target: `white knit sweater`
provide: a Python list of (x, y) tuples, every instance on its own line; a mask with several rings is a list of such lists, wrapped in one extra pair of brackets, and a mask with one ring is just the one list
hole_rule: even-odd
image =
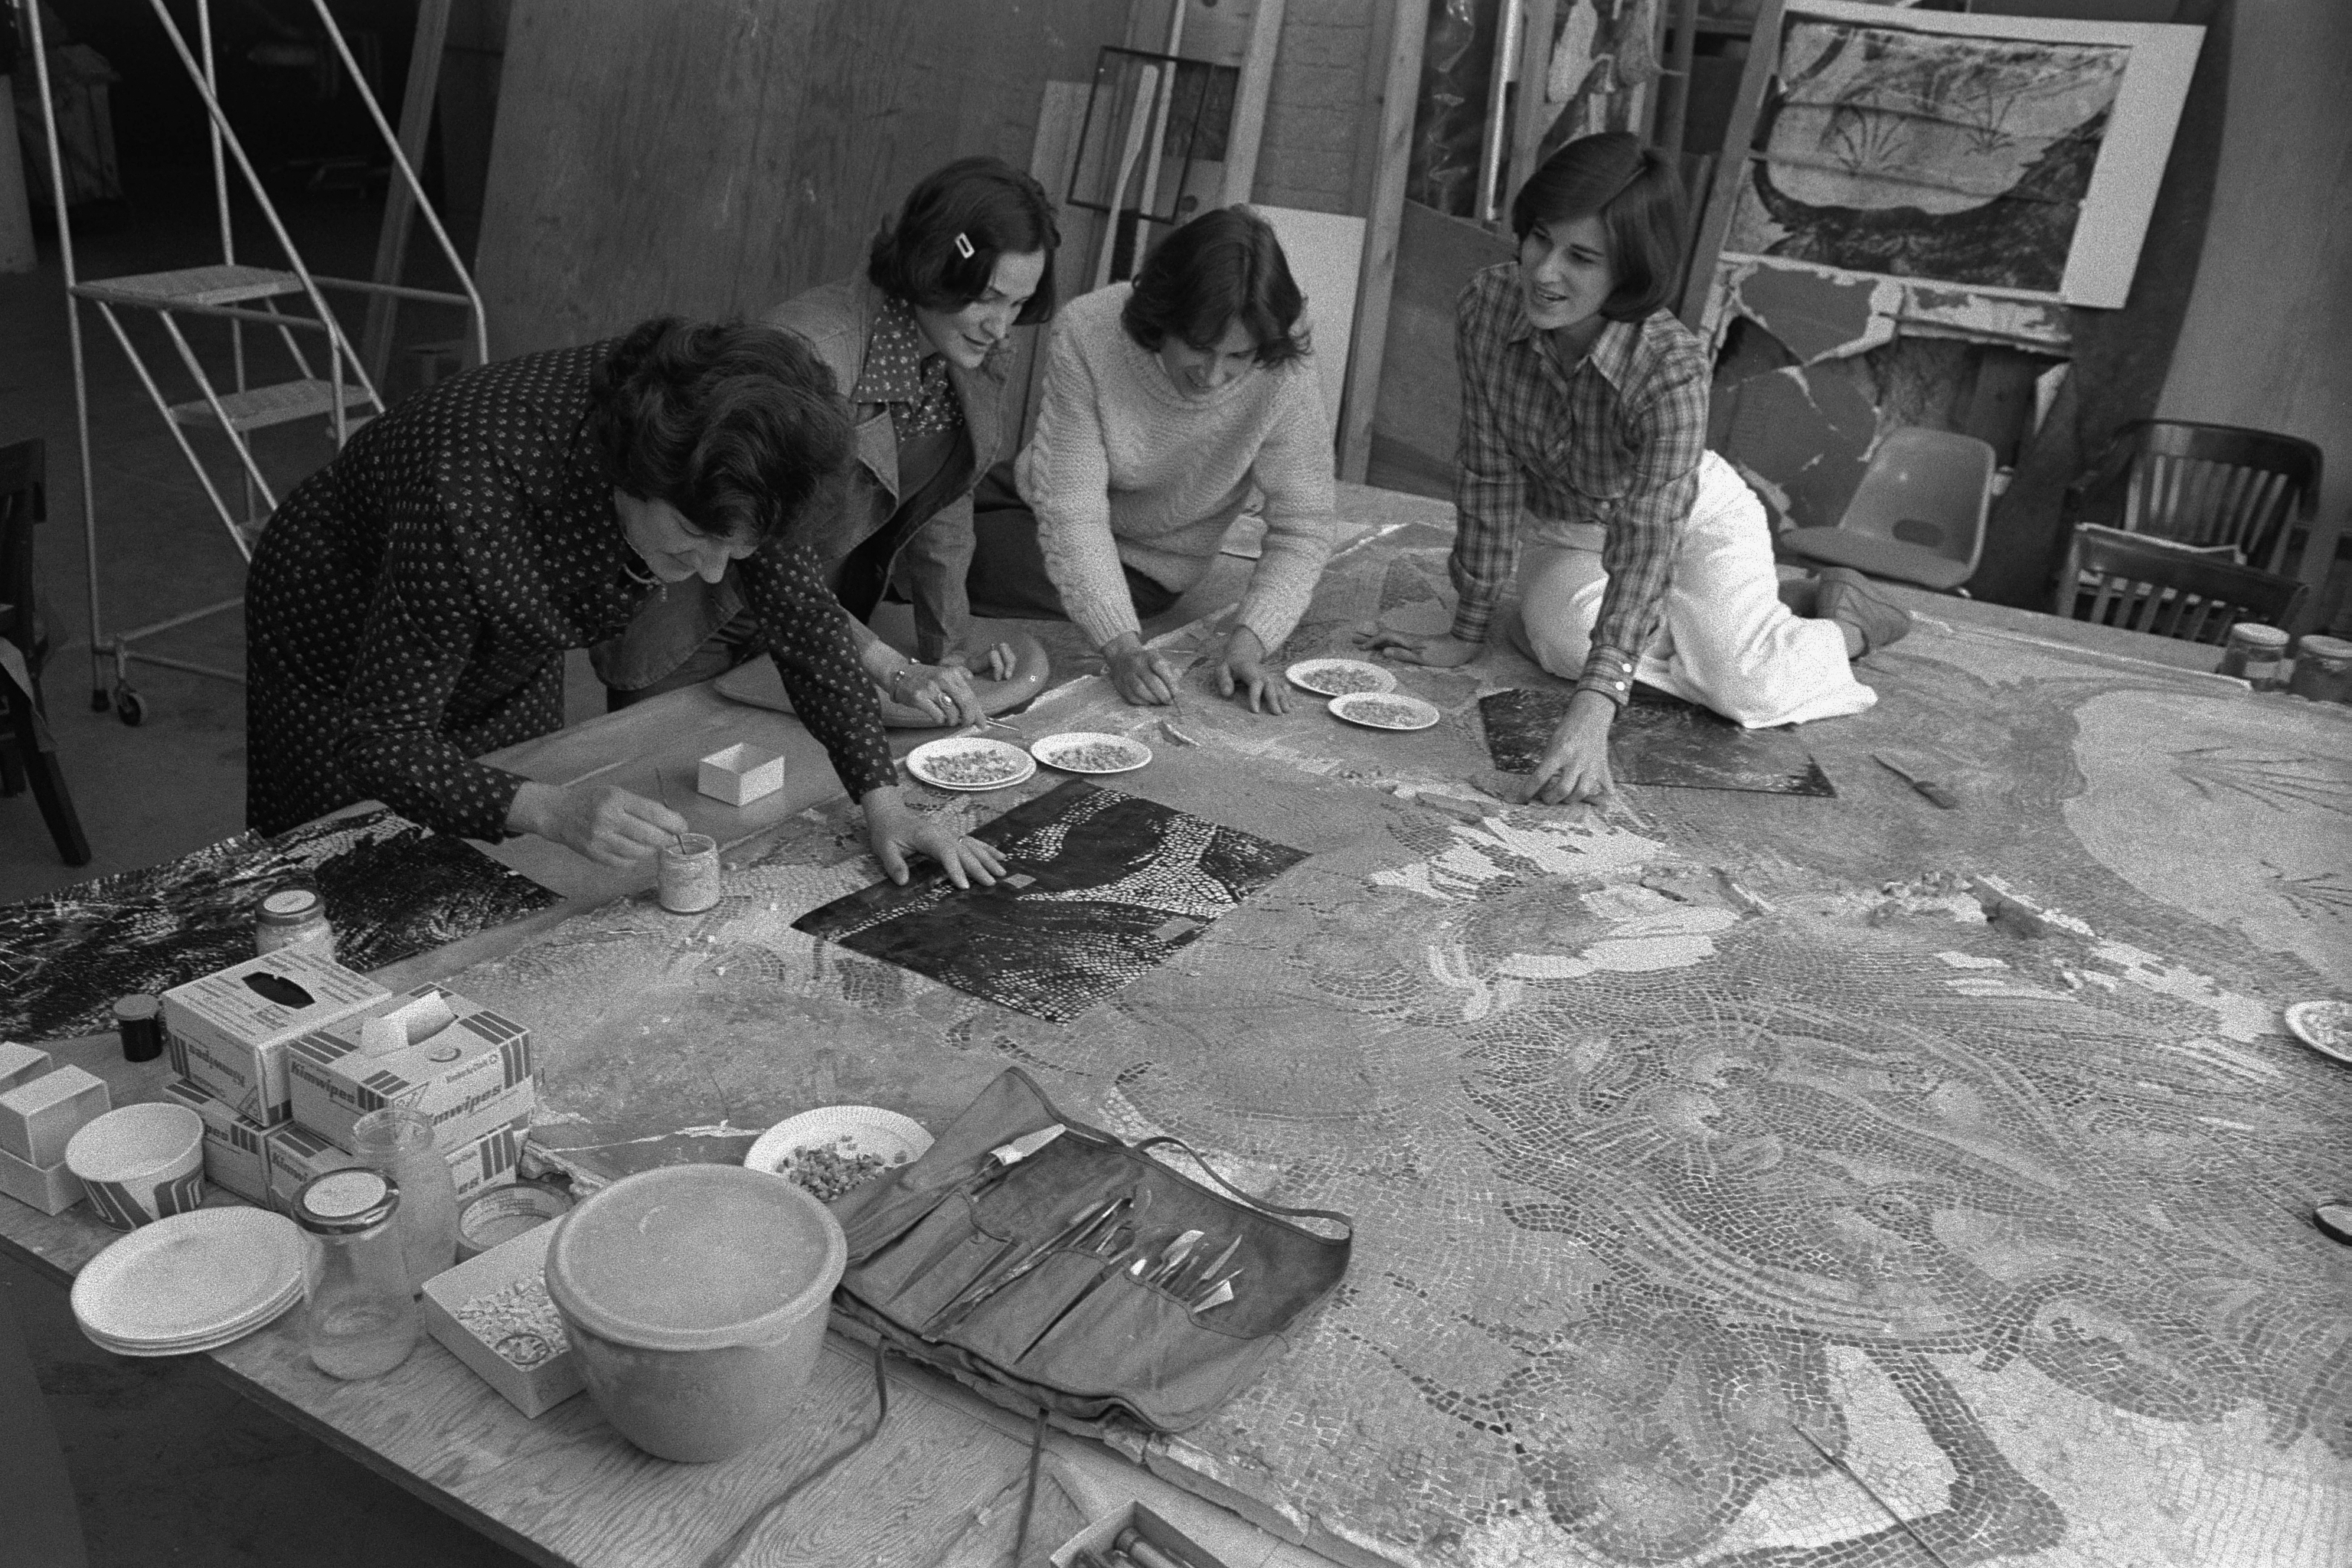
[(1157, 358), (1129, 337), (1118, 321), (1131, 287), (1123, 283), (1080, 297), (1058, 312), (1047, 351), (1046, 370), (1034, 434), (1015, 465), (1019, 491), (1036, 517), (1043, 557), (1071, 618), (1097, 647), (1139, 628), (1121, 562), (1172, 590), (1187, 589), (1206, 573), (1254, 484), (1265, 497), (1263, 552), (1243, 598), (1239, 617), (1271, 652), (1279, 649), (1304, 612), (1329, 551), (1334, 532), (1333, 437), (1311, 358), (1251, 371), (1215, 393), (1197, 397), (1180, 392)]

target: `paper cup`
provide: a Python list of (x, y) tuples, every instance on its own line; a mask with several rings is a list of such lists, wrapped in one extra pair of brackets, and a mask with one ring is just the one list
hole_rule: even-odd
[(94, 1119), (75, 1133), (66, 1148), (66, 1164), (82, 1183), (91, 1206), (107, 1224), (126, 1231), (199, 1206), (205, 1192), (202, 1168), (203, 1119), (192, 1109), (179, 1104), (144, 1103), (120, 1108)]

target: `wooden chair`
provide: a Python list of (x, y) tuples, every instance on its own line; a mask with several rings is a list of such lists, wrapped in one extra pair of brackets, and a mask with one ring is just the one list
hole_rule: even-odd
[(2084, 525), (2076, 529), (2052, 614), (2191, 642), (2221, 643), (2231, 625), (2243, 620), (2286, 627), (2302, 606), (2309, 586), (2299, 581), (2096, 525)]
[(2310, 527), (2315, 514), (2322, 471), (2322, 450), (2310, 441), (2252, 429), (2179, 421), (2140, 420), (2124, 426), (2086, 471), (2066, 488), (2060, 510), (2063, 525), (2092, 523), (2200, 546), (2232, 548), (2240, 563), (2265, 572), (2277, 572), (2293, 531)]
[(37, 625), (34, 595), (33, 527), (45, 517), (45, 448), (37, 439), (0, 447), (0, 699), (5, 699), (5, 730), (0, 731), (0, 795), (15, 795), (29, 784), (65, 865), (86, 865), (92, 856), (68, 791), (40, 700), (39, 673), (47, 649)]

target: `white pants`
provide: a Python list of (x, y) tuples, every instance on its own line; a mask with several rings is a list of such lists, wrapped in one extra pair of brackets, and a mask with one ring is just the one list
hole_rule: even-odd
[[(1633, 672), (1643, 682), (1715, 710), (1746, 727), (1768, 727), (1859, 712), (1875, 704), (1877, 693), (1855, 679), (1836, 623), (1795, 617), (1780, 598), (1767, 518), (1762, 506), (1728, 463), (1710, 450), (1703, 455), (1697, 496), (1676, 548), (1658, 620)], [(1519, 647), (1549, 672), (1573, 680), (1582, 673), (1606, 584), (1599, 526), (1563, 524), (1527, 516), (1518, 580), (1520, 597)]]

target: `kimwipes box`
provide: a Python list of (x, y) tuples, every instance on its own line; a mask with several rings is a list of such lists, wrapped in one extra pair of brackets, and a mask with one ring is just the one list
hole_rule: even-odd
[(272, 1127), (292, 1115), (287, 1059), (289, 1047), (299, 1037), (380, 1002), (389, 994), (385, 988), (311, 949), (292, 946), (265, 954), (165, 992), (161, 1000), (171, 1064), (178, 1075), (251, 1121)]
[[(305, 1182), (328, 1172), (361, 1164), (360, 1159), (298, 1121), (269, 1130), (263, 1140), (268, 1182), (268, 1205), (289, 1213), (294, 1194)], [(528, 1131), (528, 1111), (512, 1122), (497, 1127), (481, 1138), (445, 1155), (457, 1197), (461, 1202), (476, 1191), (509, 1177), (517, 1167)]]
[(339, 1143), (347, 1144), (357, 1118), (384, 1106), (399, 1106), (424, 1113), (435, 1122), (437, 1148), (451, 1156), (497, 1128), (528, 1116), (535, 1103), (530, 1033), (525, 1027), (441, 987), (427, 983), (361, 1017), (347, 1017), (294, 1042), (290, 1055), (294, 1119)]
[(174, 1080), (165, 1085), (162, 1092), (165, 1099), (195, 1110), (204, 1121), (203, 1159), (206, 1182), (264, 1206), (269, 1203), (268, 1163), (263, 1142), (267, 1130), (236, 1113), (187, 1080)]

